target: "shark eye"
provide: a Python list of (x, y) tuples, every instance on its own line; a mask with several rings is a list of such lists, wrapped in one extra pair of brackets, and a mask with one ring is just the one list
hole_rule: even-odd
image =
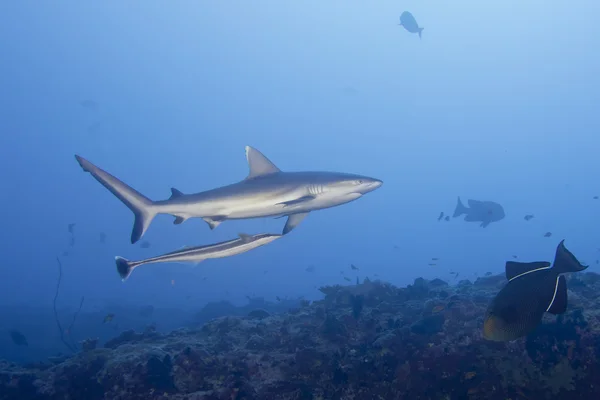
[(363, 180), (358, 180), (354, 182), (357, 184), (358, 185), (363, 184)]

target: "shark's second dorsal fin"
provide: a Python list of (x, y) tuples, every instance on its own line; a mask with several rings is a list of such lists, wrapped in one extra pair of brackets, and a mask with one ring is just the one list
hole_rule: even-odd
[(276, 166), (266, 157), (259, 151), (250, 146), (246, 146), (245, 150), (246, 152), (246, 156), (249, 167), (249, 173), (246, 179), (251, 179), (257, 177), (272, 174), (282, 171)]
[(184, 195), (182, 192), (175, 188), (171, 188), (171, 194), (172, 192), (170, 199), (172, 199), (180, 197)]
[(552, 263), (546, 262), (534, 262), (526, 263), (510, 261), (506, 263), (506, 276), (509, 281), (522, 275), (528, 273), (538, 270), (549, 269)]
[(238, 235), (242, 241), (242, 242), (247, 243), (251, 241), (251, 236), (247, 234), (243, 233), (239, 233)]

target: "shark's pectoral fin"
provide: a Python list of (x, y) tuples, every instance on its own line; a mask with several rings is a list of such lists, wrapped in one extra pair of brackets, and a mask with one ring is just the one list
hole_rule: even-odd
[(309, 196), (304, 196), (297, 199), (292, 200), (284, 202), (278, 203), (275, 205), (282, 205), (286, 207), (299, 204), (305, 202), (310, 201), (315, 199), (315, 196), (307, 195)]
[(281, 170), (259, 151), (247, 145), (245, 149), (246, 153), (246, 156), (249, 167), (249, 174), (246, 179), (250, 179), (279, 172)]
[(480, 227), (485, 228), (489, 225), (491, 221), (486, 221), (488, 220), (484, 221), (480, 224)]
[(225, 216), (213, 216), (211, 217), (204, 217), (203, 219), (209, 226), (211, 230), (212, 230), (219, 226), (226, 218)]
[(284, 235), (288, 233), (301, 223), (304, 218), (308, 215), (308, 212), (304, 213), (300, 213), (289, 215), (286, 223), (282, 232), (283, 236)]

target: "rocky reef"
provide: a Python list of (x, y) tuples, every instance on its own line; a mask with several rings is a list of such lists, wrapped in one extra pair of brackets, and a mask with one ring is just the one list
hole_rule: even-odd
[(0, 399), (48, 399), (123, 400), (128, 399), (263, 400), (478, 399), (600, 399), (600, 274), (580, 273), (568, 277), (569, 305), (567, 313), (557, 317), (546, 314), (543, 324), (528, 337), (509, 343), (488, 342), (482, 338), (481, 329), (484, 312), (489, 302), (506, 281), (504, 276), (481, 277), (474, 283), (463, 281), (451, 287), (445, 281), (419, 279), (404, 289), (379, 281), (366, 281), (359, 285), (322, 287), (325, 299), (311, 303), (304, 301), (295, 309), (283, 314), (272, 314), (262, 309), (253, 310), (246, 315), (215, 318), (196, 330), (178, 330), (164, 335), (150, 329), (143, 332), (127, 331), (97, 349), (93, 341), (87, 341), (83, 351), (58, 363), (26, 367), (0, 362)]

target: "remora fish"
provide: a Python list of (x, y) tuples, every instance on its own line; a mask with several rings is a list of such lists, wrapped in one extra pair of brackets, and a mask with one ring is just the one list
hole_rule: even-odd
[(404, 27), (408, 32), (413, 33), (418, 33), (419, 38), (421, 39), (422, 32), (424, 28), (418, 26), (417, 22), (413, 15), (409, 11), (404, 11), (400, 17), (400, 25)]
[(123, 281), (127, 279), (133, 270), (141, 265), (155, 263), (180, 262), (198, 263), (206, 259), (227, 257), (243, 253), (253, 249), (267, 244), (283, 236), (278, 234), (265, 234), (249, 235), (241, 233), (238, 238), (231, 240), (209, 245), (189, 247), (162, 255), (138, 261), (131, 261), (119, 256), (115, 257), (116, 264), (118, 273)]
[(484, 322), (483, 333), (484, 338), (494, 341), (510, 341), (526, 335), (535, 329), (541, 321), (544, 313), (561, 314), (565, 312), (567, 307), (567, 289), (565, 277), (559, 274), (585, 270), (589, 266), (582, 265), (564, 245), (564, 239), (557, 247), (553, 266), (548, 262), (537, 262), (523, 263), (510, 261), (506, 263), (506, 276), (509, 281), (493, 300), (488, 308)]
[(81, 167), (88, 172), (126, 205), (131, 209), (135, 216), (135, 221), (131, 236), (131, 243), (137, 242), (145, 233), (154, 217), (159, 214), (169, 214), (175, 217), (174, 224), (180, 224), (189, 218), (198, 217), (203, 218), (212, 230), (227, 219), (241, 219), (265, 217), (288, 217), (283, 234), (290, 232), (312, 211), (333, 207), (353, 201), (382, 186), (381, 180), (353, 174), (330, 172), (283, 172), (261, 153), (252, 147), (246, 146), (246, 155), (250, 171), (248, 177), (237, 183), (194, 194), (184, 194), (175, 188), (171, 189), (172, 195), (168, 200), (152, 201), (107, 172), (99, 168), (80, 156), (75, 156)]
[(480, 226), (484, 228), (488, 226), (492, 222), (496, 222), (501, 220), (506, 216), (503, 208), (500, 204), (490, 201), (481, 201), (469, 199), (468, 202), (469, 208), (465, 207), (461, 201), (459, 196), (458, 198), (457, 203), (453, 216), (453, 218), (466, 214), (464, 221), (471, 222), (481, 222)]

